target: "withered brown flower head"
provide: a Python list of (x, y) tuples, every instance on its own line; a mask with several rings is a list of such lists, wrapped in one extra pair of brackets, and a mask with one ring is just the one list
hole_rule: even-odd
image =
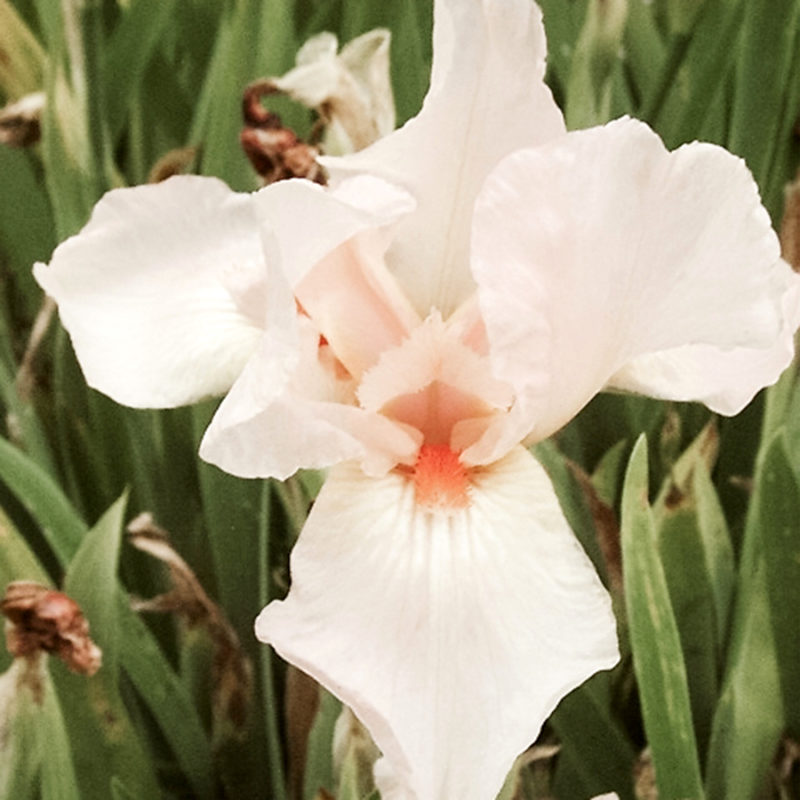
[(241, 146), (256, 171), (267, 184), (291, 178), (305, 178), (324, 185), (325, 179), (324, 174), (316, 159), (319, 154), (317, 148), (300, 140), (291, 129), (284, 127), (279, 116), (267, 110), (261, 103), (261, 97), (276, 93), (276, 87), (269, 81), (261, 80), (246, 87), (242, 103), (244, 123), (240, 136)]
[(32, 657), (40, 652), (50, 653), (62, 659), (71, 671), (92, 676), (101, 666), (101, 651), (89, 636), (89, 625), (77, 603), (67, 595), (32, 581), (16, 581), (8, 584), (4, 597), (0, 601), (0, 611), (7, 618), (6, 629), (6, 642), (9, 652), (16, 657)]
[(0, 108), (0, 144), (21, 148), (31, 146), (40, 140), (41, 134), (41, 118), (45, 103), (45, 94), (41, 92), (36, 92)]

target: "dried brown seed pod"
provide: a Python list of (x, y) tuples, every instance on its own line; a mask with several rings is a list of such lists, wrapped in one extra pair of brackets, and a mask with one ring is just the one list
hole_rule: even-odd
[(0, 612), (7, 618), (6, 629), (7, 648), (14, 657), (32, 657), (41, 652), (46, 652), (60, 657), (71, 671), (91, 676), (100, 668), (102, 653), (89, 635), (89, 625), (77, 603), (67, 595), (32, 581), (16, 581), (8, 584), (4, 597), (0, 601)]
[(279, 116), (265, 108), (261, 101), (262, 97), (276, 93), (276, 89), (270, 81), (262, 79), (245, 88), (242, 105), (244, 125), (240, 135), (240, 143), (255, 170), (267, 184), (290, 178), (304, 178), (321, 184), (325, 183), (324, 173), (317, 161), (319, 151), (313, 146), (299, 139), (292, 129), (284, 127)]

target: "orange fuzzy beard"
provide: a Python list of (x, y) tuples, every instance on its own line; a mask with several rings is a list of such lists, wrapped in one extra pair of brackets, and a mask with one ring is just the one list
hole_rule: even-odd
[(469, 506), (469, 480), (467, 468), (460, 462), (458, 454), (445, 444), (423, 444), (420, 449), (413, 472), (413, 479), (417, 501), (420, 505), (433, 509), (455, 510)]

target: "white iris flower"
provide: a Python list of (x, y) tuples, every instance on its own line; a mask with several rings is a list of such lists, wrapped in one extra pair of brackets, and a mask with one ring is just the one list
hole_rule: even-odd
[(82, 232), (58, 247), (49, 266), (36, 265), (37, 280), (56, 300), (89, 383), (129, 406), (174, 406), (228, 391), (202, 442), (201, 456), (238, 476), (286, 478), (299, 468), (332, 468), (292, 554), (290, 595), (266, 608), (257, 620), (257, 635), (351, 706), (385, 755), (376, 771), (385, 800), (492, 800), (517, 754), (535, 739), (543, 722), (566, 693), (619, 658), (610, 598), (566, 523), (548, 476), (522, 444), (544, 439), (565, 424), (597, 393), (608, 386), (676, 400), (698, 400), (724, 415), (736, 413), (790, 363), (800, 313), (800, 281), (780, 258), (778, 242), (745, 164), (719, 147), (695, 143), (670, 153), (647, 125), (628, 119), (570, 134), (543, 80), (546, 49), (540, 11), (530, 0), (436, 0), (432, 84), (419, 116), (358, 154), (328, 159), (329, 188), (298, 180), (274, 184), (252, 195), (234, 194), (214, 178), (176, 177), (163, 184), (109, 192)]

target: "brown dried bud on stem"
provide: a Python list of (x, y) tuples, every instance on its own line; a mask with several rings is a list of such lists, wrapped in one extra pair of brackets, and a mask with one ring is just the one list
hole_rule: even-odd
[(0, 612), (7, 617), (6, 640), (8, 651), (17, 658), (34, 658), (41, 652), (46, 652), (60, 657), (71, 671), (86, 675), (93, 675), (101, 666), (101, 652), (89, 635), (89, 626), (77, 603), (65, 594), (31, 581), (15, 581), (7, 585), (5, 596), (0, 601)]
[(243, 96), (242, 107), (245, 126), (240, 135), (240, 142), (244, 151), (256, 171), (267, 184), (290, 178), (305, 178), (321, 184), (325, 183), (324, 173), (317, 162), (319, 151), (314, 147), (300, 140), (292, 130), (283, 126), (280, 117), (264, 107), (261, 101), (262, 97), (276, 93), (277, 89), (269, 80), (260, 80), (247, 87)]
[(7, 105), (0, 110), (0, 144), (4, 144), (14, 147), (28, 147), (39, 141), (41, 133), (40, 122), (45, 103), (45, 96), (43, 92), (36, 92)]
[(262, 129), (281, 128), (281, 123), (279, 116), (265, 108), (261, 101), (263, 97), (280, 92), (271, 80), (263, 79), (252, 83), (245, 89), (242, 100), (242, 114), (246, 126)]

